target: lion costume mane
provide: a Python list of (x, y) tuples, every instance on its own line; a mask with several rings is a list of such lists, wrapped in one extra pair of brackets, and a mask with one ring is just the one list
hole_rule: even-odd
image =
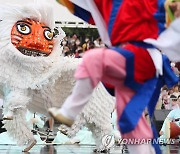
[[(47, 109), (53, 106), (60, 107), (67, 97), (71, 92), (75, 82), (73, 75), (76, 68), (81, 60), (70, 57), (63, 57), (59, 42), (64, 36), (63, 30), (59, 30), (59, 36), (55, 38), (55, 45), (50, 55), (46, 57), (41, 56), (37, 57), (29, 56), (22, 54), (11, 42), (11, 33), (13, 25), (19, 20), (26, 19), (32, 19), (45, 24), (52, 29), (55, 28), (52, 9), (48, 4), (38, 1), (24, 5), (6, 5), (0, 6), (0, 67), (1, 65), (0, 74), (0, 96), (3, 98), (4, 102), (3, 114), (6, 115), (9, 111), (13, 111), (13, 120), (4, 120), (4, 126), (12, 137), (17, 140), (18, 145), (27, 144), (30, 140), (34, 140), (34, 137), (31, 131), (28, 127), (25, 117), (27, 108), (28, 109), (33, 112), (38, 112), (48, 116)], [(111, 113), (114, 107), (114, 100), (106, 91), (101, 83), (93, 94), (92, 98), (79, 115), (72, 128), (68, 131), (70, 135), (74, 135), (84, 124), (93, 132), (98, 148), (105, 148), (100, 143), (102, 137), (108, 134), (112, 134), (111, 117)]]

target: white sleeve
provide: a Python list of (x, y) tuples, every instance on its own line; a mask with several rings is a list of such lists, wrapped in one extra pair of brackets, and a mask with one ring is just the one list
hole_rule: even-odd
[(153, 39), (145, 39), (144, 42), (149, 43), (153, 45), (159, 49), (166, 55), (167, 55), (170, 60), (176, 62), (176, 61), (180, 61), (180, 29), (180, 18), (177, 18), (176, 20), (172, 22), (168, 28), (163, 32), (160, 35), (157, 40)]

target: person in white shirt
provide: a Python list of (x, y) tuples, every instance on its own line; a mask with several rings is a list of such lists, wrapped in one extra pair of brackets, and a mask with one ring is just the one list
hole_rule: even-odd
[[(160, 139), (178, 138), (178, 136), (180, 140), (180, 98), (179, 96), (177, 103), (176, 108), (171, 111), (170, 112), (165, 120), (161, 129), (159, 133), (160, 135)], [(173, 126), (172, 124), (173, 122)]]

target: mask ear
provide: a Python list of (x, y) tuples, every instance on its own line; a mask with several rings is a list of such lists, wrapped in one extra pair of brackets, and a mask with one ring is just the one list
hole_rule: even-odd
[(59, 32), (57, 28), (54, 28), (53, 37), (55, 37), (56, 39), (57, 35), (59, 35)]
[(54, 37), (59, 39), (61, 42), (63, 39), (66, 35), (64, 31), (63, 31), (61, 27), (56, 27), (55, 26), (54, 30), (53, 34), (54, 32)]

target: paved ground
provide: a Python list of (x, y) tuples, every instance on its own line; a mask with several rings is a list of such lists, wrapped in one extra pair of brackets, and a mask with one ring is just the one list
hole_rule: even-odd
[[(48, 144), (46, 145), (37, 145), (32, 148), (29, 152), (25, 153), (26, 154), (96, 154), (92, 152), (95, 147), (91, 145), (56, 145)], [(23, 147), (19, 147), (14, 145), (0, 145), (0, 154), (21, 154), (22, 152)], [(161, 146), (162, 152), (164, 154), (180, 154), (180, 145), (172, 145), (168, 146)], [(112, 148), (109, 154), (117, 154), (128, 153), (127, 149), (121, 150), (124, 148), (121, 146), (117, 146), (113, 148)]]

